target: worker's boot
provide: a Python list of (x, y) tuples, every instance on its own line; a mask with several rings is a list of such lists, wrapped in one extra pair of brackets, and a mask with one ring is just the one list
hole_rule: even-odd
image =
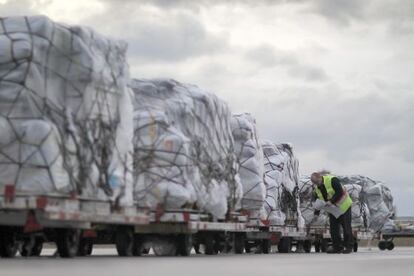
[(349, 254), (353, 252), (353, 248), (347, 247), (341, 252), (344, 254)]
[(331, 246), (327, 249), (326, 253), (331, 254), (337, 254), (342, 253), (343, 249), (340, 247)]

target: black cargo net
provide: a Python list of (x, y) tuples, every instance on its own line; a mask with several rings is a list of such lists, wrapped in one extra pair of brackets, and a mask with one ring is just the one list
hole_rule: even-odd
[[(298, 212), (297, 208), (299, 199), (297, 195), (298, 185), (298, 161), (294, 156), (291, 147), (286, 144), (271, 144), (267, 143), (263, 145), (265, 169), (265, 176), (264, 180), (266, 188), (265, 210), (267, 211), (267, 219), (277, 221), (277, 224), (284, 224), (283, 221), (290, 223), (298, 218)], [(288, 185), (287, 181), (291, 182)]]
[[(0, 165), (9, 171), (9, 175), (0, 181), (6, 181), (22, 191), (30, 190), (43, 193), (64, 192), (82, 193), (85, 189), (89, 189), (89, 194), (94, 196), (100, 187), (106, 195), (112, 195), (110, 164), (116, 154), (119, 161), (126, 160), (126, 154), (118, 151), (116, 140), (116, 133), (120, 120), (119, 101), (126, 87), (117, 80), (124, 80), (126, 66), (121, 65), (125, 62), (124, 51), (118, 45), (97, 35), (91, 30), (78, 27), (71, 27), (54, 23), (44, 17), (15, 17), (13, 18), (0, 18), (0, 43), (4, 51), (0, 55), (0, 120), (2, 131), (0, 145)], [(39, 187), (34, 187), (37, 175)], [(126, 172), (128, 164), (123, 163)]]
[(232, 117), (232, 131), (235, 143), (236, 154), (239, 166), (239, 172), (243, 188), (243, 197), (241, 203), (241, 209), (250, 212), (252, 216), (258, 215), (264, 203), (264, 197), (265, 189), (263, 177), (263, 152), (258, 140), (254, 118), (249, 114), (239, 114)]
[(135, 123), (134, 144), (134, 165), (136, 182), (134, 189), (136, 198), (142, 199), (141, 204), (145, 202), (152, 207), (157, 204), (177, 207), (186, 206), (203, 209), (209, 212), (209, 207), (204, 208), (208, 202), (204, 202), (214, 187), (226, 185), (229, 191), (228, 200), (225, 204), (229, 211), (234, 209), (240, 197), (237, 192), (241, 189), (236, 181), (237, 167), (233, 141), (230, 126), (230, 111), (227, 105), (212, 94), (200, 91), (197, 87), (181, 84), (173, 80), (134, 80), (131, 86), (135, 93), (136, 102), (134, 116)]

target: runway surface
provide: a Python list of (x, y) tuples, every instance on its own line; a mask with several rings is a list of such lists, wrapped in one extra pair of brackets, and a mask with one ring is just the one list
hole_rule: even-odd
[(414, 275), (414, 247), (400, 247), (390, 251), (381, 251), (374, 249), (360, 248), (359, 252), (348, 255), (340, 254), (330, 255), (323, 253), (296, 253), (286, 254), (274, 253), (267, 255), (258, 255), (252, 254), (236, 255), (232, 254), (212, 256), (198, 255), (192, 255), (188, 257), (157, 257), (153, 255), (142, 257), (130, 257), (122, 258), (117, 256), (115, 250), (111, 248), (104, 248), (94, 249), (93, 256), (70, 259), (64, 259), (53, 257), (54, 249), (44, 249), (41, 257), (31, 258), (23, 258), (18, 256), (13, 259), (0, 259), (0, 276), (45, 276), (49, 275), (60, 276), (78, 276), (83, 275), (98, 276), (122, 276), (133, 275), (137, 276), (178, 275), (207, 276), (215, 275), (219, 276), (226, 275), (250, 276), (263, 275), (273, 276), (280, 275), (297, 275), (310, 276), (314, 275), (323, 276), (327, 275), (366, 276), (374, 275), (378, 276), (385, 275), (389, 276)]

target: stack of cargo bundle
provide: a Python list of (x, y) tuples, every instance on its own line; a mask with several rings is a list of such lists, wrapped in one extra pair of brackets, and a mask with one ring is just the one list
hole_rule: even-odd
[(305, 224), (313, 226), (324, 227), (329, 225), (329, 219), (326, 213), (321, 211), (318, 217), (314, 215), (315, 210), (313, 207), (313, 202), (315, 199), (313, 185), (309, 177), (302, 177), (300, 180), (299, 187), (300, 207), (301, 213), (305, 221)]
[(344, 187), (347, 191), (351, 198), (353, 202), (352, 207), (352, 226), (355, 227), (362, 227), (367, 228), (369, 225), (369, 210), (367, 204), (363, 201), (362, 194), (362, 187), (356, 184), (344, 184)]
[(128, 86), (129, 78), (125, 43), (108, 39), (87, 28), (57, 24), (42, 16), (22, 17), (0, 18), (0, 185), (14, 185), (17, 193), (64, 194), (74, 193), (94, 198), (111, 199), (118, 203), (128, 205), (132, 204), (132, 166), (133, 108), (131, 102), (131, 92)]
[[(395, 208), (393, 204), (393, 198), (389, 188), (380, 182), (376, 181), (364, 176), (355, 175), (349, 176), (337, 176), (344, 187), (348, 192), (353, 200), (352, 211), (352, 225), (355, 227), (367, 227), (374, 232), (381, 231), (394, 231), (396, 227), (392, 219), (395, 214)], [(312, 196), (313, 190), (312, 184), (309, 177), (305, 177), (301, 179), (300, 189), (301, 205), (302, 214), (307, 224), (312, 223), (312, 225), (327, 225), (329, 221), (326, 214), (322, 212), (318, 218), (314, 217), (313, 213), (312, 202), (315, 196)]]
[(292, 146), (288, 144), (276, 144), (265, 140), (262, 144), (264, 156), (265, 171), (264, 180), (266, 188), (266, 195), (264, 207), (263, 209), (265, 217), (274, 225), (285, 225), (286, 219), (293, 220), (299, 219), (299, 224), (302, 224), (302, 219), (299, 208), (299, 201), (297, 196), (298, 180), (298, 171), (299, 163), (293, 153)]
[(233, 115), (231, 123), (232, 131), (235, 143), (235, 153), (238, 158), (239, 168), (239, 173), (243, 189), (243, 197), (241, 203), (241, 209), (248, 212), (251, 218), (258, 218), (266, 196), (266, 188), (264, 184), (264, 166), (263, 151), (258, 139), (256, 128), (256, 122), (252, 115), (248, 113)]
[(340, 176), (339, 178), (342, 184), (346, 186), (351, 185), (356, 186), (360, 186), (360, 196), (359, 194), (360, 201), (366, 205), (368, 210), (367, 215), (368, 225), (370, 229), (376, 232), (379, 231), (385, 232), (386, 231), (392, 231), (396, 229), (396, 226), (392, 218), (395, 216), (395, 207), (393, 204), (393, 198), (389, 188), (381, 182), (373, 180), (367, 177), (358, 175), (353, 175), (351, 176)]
[(234, 143), (231, 130), (231, 113), (226, 103), (222, 101), (213, 94), (206, 92), (193, 85), (183, 84), (173, 80), (159, 80), (132, 80), (131, 85), (135, 95), (134, 118), (134, 196), (140, 206), (153, 209), (161, 205), (166, 209), (183, 208), (195, 208), (209, 213), (218, 219), (223, 219), (227, 212), (238, 208), (242, 194), (242, 189), (237, 172), (237, 163), (234, 151)]

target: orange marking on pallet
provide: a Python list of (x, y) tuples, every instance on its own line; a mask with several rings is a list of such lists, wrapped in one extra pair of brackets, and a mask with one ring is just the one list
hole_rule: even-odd
[(43, 228), (38, 222), (35, 216), (35, 215), (34, 211), (29, 211), (27, 216), (26, 223), (24, 227), (24, 233), (27, 233), (39, 231), (43, 229)]
[(4, 195), (6, 202), (10, 202), (10, 203), (14, 202), (15, 196), (15, 186), (13, 185), (5, 185), (4, 188)]

